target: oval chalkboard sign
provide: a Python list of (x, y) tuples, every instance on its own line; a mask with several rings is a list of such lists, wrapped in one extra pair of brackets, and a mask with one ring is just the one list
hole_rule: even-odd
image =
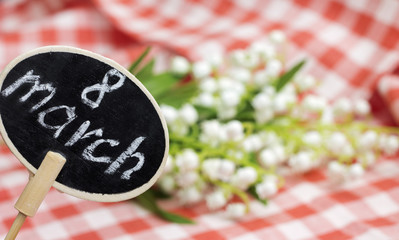
[(14, 154), (34, 174), (49, 150), (61, 153), (67, 160), (54, 185), (58, 190), (83, 199), (108, 202), (125, 200), (137, 196), (149, 188), (159, 176), (165, 163), (168, 150), (168, 138), (167, 127), (157, 104), (151, 95), (135, 77), (114, 61), (93, 53), (76, 48), (60, 46), (50, 46), (37, 49), (22, 55), (12, 61), (0, 75), (0, 131), (6, 143)]

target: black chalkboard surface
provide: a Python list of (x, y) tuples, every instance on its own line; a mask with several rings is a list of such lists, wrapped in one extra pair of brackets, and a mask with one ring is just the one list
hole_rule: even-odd
[(30, 171), (35, 173), (45, 155), (49, 151), (59, 152), (67, 159), (66, 163), (57, 178), (54, 186), (61, 191), (81, 198), (97, 201), (120, 201), (135, 197), (149, 188), (159, 176), (164, 165), (168, 150), (168, 135), (165, 122), (154, 99), (138, 80), (124, 68), (111, 60), (93, 53), (75, 48), (58, 46), (40, 48), (20, 56), (9, 64), (0, 76), (0, 131), (9, 148)]

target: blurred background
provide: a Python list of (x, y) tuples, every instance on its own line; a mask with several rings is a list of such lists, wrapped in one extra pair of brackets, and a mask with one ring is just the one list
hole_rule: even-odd
[[(165, 65), (174, 55), (181, 55), (193, 61), (209, 58), (214, 54), (225, 54), (235, 49), (248, 47), (251, 43), (265, 39), (268, 32), (279, 29), (284, 33), (288, 43), (286, 50), (287, 66), (301, 59), (307, 58), (306, 70), (322, 81), (317, 90), (318, 94), (333, 99), (342, 96), (357, 96), (368, 99), (379, 122), (388, 125), (396, 125), (399, 115), (399, 3), (395, 0), (329, 0), (325, 1), (307, 0), (238, 0), (232, 1), (184, 0), (84, 0), (1, 0), (0, 5), (0, 71), (19, 54), (35, 48), (48, 45), (66, 45), (86, 49), (108, 57), (127, 67), (136, 59), (147, 46), (152, 46), (152, 55)], [(399, 172), (399, 164), (395, 161), (388, 161), (376, 167), (365, 179), (361, 185), (338, 189), (324, 189), (324, 177), (316, 173), (294, 183), (275, 198), (267, 210), (255, 205), (256, 211), (239, 221), (231, 221), (206, 211), (202, 204), (190, 210), (171, 202), (164, 203), (165, 208), (196, 219), (197, 224), (188, 226), (169, 223), (160, 219), (131, 202), (112, 204), (95, 203), (73, 198), (52, 189), (35, 218), (27, 220), (20, 234), (20, 239), (266, 239), (363, 239), (393, 239), (399, 235), (399, 181), (396, 176)], [(12, 207), (27, 181), (27, 171), (3, 144), (0, 155), (0, 236), (5, 236), (17, 212)]]

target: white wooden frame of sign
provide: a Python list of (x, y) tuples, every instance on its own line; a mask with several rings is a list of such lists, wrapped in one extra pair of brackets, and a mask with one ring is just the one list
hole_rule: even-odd
[[(54, 182), (53, 186), (60, 191), (71, 195), (83, 199), (101, 202), (114, 202), (121, 201), (133, 198), (148, 190), (155, 182), (161, 174), (167, 158), (169, 147), (169, 137), (166, 122), (162, 115), (158, 105), (153, 97), (137, 78), (123, 67), (114, 61), (110, 59), (89, 51), (67, 46), (48, 46), (39, 48), (33, 50), (19, 56), (9, 63), (0, 75), (0, 89), (1, 89), (5, 78), (11, 70), (19, 63), (25, 59), (38, 54), (50, 52), (65, 52), (78, 54), (90, 57), (107, 64), (116, 69), (133, 81), (147, 97), (151, 102), (155, 109), (161, 121), (165, 136), (165, 149), (163, 158), (160, 166), (155, 174), (148, 182), (133, 190), (124, 193), (112, 194), (90, 193), (71, 188), (58, 182)], [(2, 117), (0, 114), (0, 132), (11, 151), (22, 163), (28, 170), (36, 175), (37, 169), (33, 166), (21, 155), (8, 136), (8, 134), (4, 127)]]

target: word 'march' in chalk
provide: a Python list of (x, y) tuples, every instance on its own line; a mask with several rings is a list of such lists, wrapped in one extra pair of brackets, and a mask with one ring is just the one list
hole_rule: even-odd
[[(77, 117), (75, 113), (75, 107), (70, 107), (65, 105), (62, 105), (58, 106), (52, 107), (41, 112), (38, 115), (37, 121), (44, 127), (48, 129), (56, 130), (54, 134), (54, 138), (58, 138), (62, 130)], [(52, 125), (45, 123), (45, 119), (46, 115), (61, 109), (65, 109), (65, 112), (67, 116), (66, 121), (66, 122), (60, 125)]]
[(65, 146), (73, 146), (78, 140), (88, 138), (93, 135), (98, 137), (102, 137), (103, 133), (103, 129), (102, 128), (93, 130), (87, 133), (85, 133), (89, 127), (90, 125), (90, 121), (85, 121), (79, 128), (65, 144)]
[(101, 163), (111, 163), (111, 157), (107, 156), (103, 156), (97, 157), (93, 156), (93, 153), (97, 147), (101, 144), (107, 143), (112, 147), (119, 145), (120, 142), (118, 140), (110, 139), (99, 139), (94, 142), (85, 149), (82, 154), (83, 158), (89, 161)]
[(31, 172), (35, 173), (46, 153), (52, 151), (61, 153), (67, 160), (54, 185), (61, 191), (85, 199), (99, 201), (121, 201), (137, 196), (149, 188), (161, 174), (168, 154), (168, 135), (166, 123), (155, 100), (138, 80), (124, 68), (111, 60), (85, 50), (59, 46), (53, 46), (36, 49), (20, 56), (10, 63), (0, 75), (0, 131), (5, 141), (15, 155)]
[(121, 165), (125, 162), (127, 158), (131, 158), (135, 157), (139, 159), (139, 160), (136, 166), (126, 171), (122, 174), (121, 178), (126, 180), (130, 179), (130, 177), (131, 173), (139, 170), (142, 168), (145, 159), (143, 154), (139, 152), (135, 152), (140, 145), (145, 139), (145, 137), (140, 137), (136, 139), (135, 139), (127, 149), (127, 150), (120, 155), (108, 168), (105, 172), (105, 173), (109, 174), (113, 174), (116, 170), (120, 168)]
[(40, 84), (40, 80), (39, 82), (40, 76), (38, 75), (33, 75), (33, 70), (29, 70), (25, 75), (21, 77), (16, 81), (1, 92), (3, 96), (7, 97), (24, 84), (27, 83), (33, 83), (33, 85), (29, 92), (27, 93), (19, 99), (22, 103), (28, 100), (32, 95), (34, 93), (38, 91), (48, 91), (49, 95), (44, 98), (38, 103), (31, 108), (30, 111), (32, 112), (38, 109), (49, 101), (55, 95), (56, 89), (51, 85), (53, 84)]
[[(102, 81), (102, 84), (97, 84), (85, 88), (81, 94), (83, 103), (87, 104), (92, 108), (98, 108), (106, 92), (110, 92), (122, 87), (126, 77), (115, 69), (110, 69), (105, 75)], [(75, 111), (76, 107), (70, 107), (65, 105), (61, 105), (47, 109), (37, 114), (37, 120), (41, 126), (48, 129), (55, 130), (54, 138), (58, 138), (65, 127), (77, 118)], [(119, 140), (111, 139), (99, 139), (94, 142), (85, 149), (83, 150), (82, 155), (83, 159), (94, 162), (101, 163), (112, 163), (111, 157), (107, 156), (101, 156), (97, 157), (92, 154), (100, 144), (108, 143), (112, 148), (120, 144)], [(26, 101), (38, 88), (35, 86), (47, 86), (50, 84), (39, 84), (40, 75), (32, 75), (33, 69), (24, 76), (19, 79), (9, 87), (4, 90), (5, 96), (9, 96), (11, 94), (24, 83), (29, 82), (34, 82), (35, 84), (27, 94), (20, 98), (22, 102)], [(126, 161), (130, 152), (134, 152), (140, 144), (146, 137), (140, 137), (133, 141), (131, 146), (116, 159), (105, 172), (107, 174), (114, 174), (119, 167)], [(101, 137), (103, 133), (103, 129), (96, 129), (82, 136), (89, 126), (91, 121), (85, 121), (66, 143), (63, 146), (71, 146), (76, 143), (79, 139), (83, 139), (93, 135)], [(59, 110), (64, 110), (67, 115), (64, 123), (57, 125), (53, 125), (46, 123), (45, 118), (47, 115)], [(141, 153), (130, 153), (131, 157), (137, 157), (139, 160), (136, 166), (126, 171), (122, 174), (121, 179), (130, 179), (130, 174), (140, 169), (143, 165), (145, 161), (144, 155)], [(87, 98), (87, 93), (98, 90), (99, 92), (98, 99), (94, 102), (88, 99)], [(118, 77), (118, 81), (112, 85), (108, 85), (109, 78), (114, 76)], [(46, 103), (50, 100), (45, 97)], [(54, 94), (48, 96), (52, 97)]]

